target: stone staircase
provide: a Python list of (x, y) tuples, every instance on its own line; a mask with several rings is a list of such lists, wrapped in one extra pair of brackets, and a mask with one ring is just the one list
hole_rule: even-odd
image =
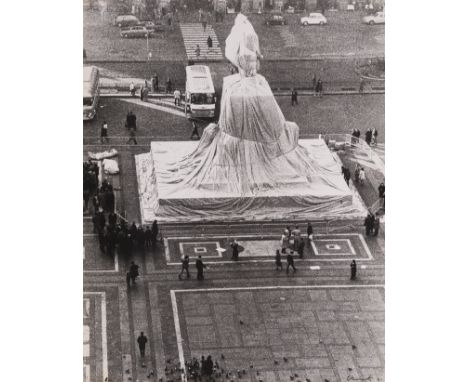
[[(223, 60), (223, 55), (219, 41), (214, 30), (211, 25), (207, 25), (206, 31), (203, 31), (203, 27), (201, 23), (181, 23), (180, 27), (182, 34), (187, 56), (188, 59), (199, 60)], [(207, 43), (208, 36), (210, 36), (213, 41), (212, 48), (208, 48)], [(200, 48), (200, 56), (197, 58), (195, 51), (198, 44)]]

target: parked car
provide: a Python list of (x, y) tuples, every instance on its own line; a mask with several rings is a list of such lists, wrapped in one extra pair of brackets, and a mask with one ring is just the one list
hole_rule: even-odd
[(121, 37), (126, 38), (135, 38), (150, 37), (151, 33), (148, 29), (143, 26), (134, 26), (126, 28), (122, 28), (120, 32)]
[(385, 13), (383, 12), (377, 12), (373, 14), (372, 14), (362, 17), (362, 22), (369, 25), (380, 24), (384, 24), (385, 22)]
[(286, 25), (287, 23), (283, 16), (281, 15), (271, 15), (265, 20), (265, 24), (268, 26), (273, 25)]
[(162, 31), (164, 31), (164, 25), (159, 21), (154, 22), (150, 21), (143, 21), (138, 24), (139, 26), (143, 26), (151, 33)]
[(127, 27), (134, 26), (138, 25), (140, 21), (139, 21), (137, 17), (133, 15), (118, 15), (114, 21), (114, 25), (120, 27)]
[(309, 16), (303, 17), (300, 19), (300, 23), (304, 26), (313, 25), (323, 25), (327, 24), (327, 20), (325, 16), (323, 14), (319, 13), (310, 13)]

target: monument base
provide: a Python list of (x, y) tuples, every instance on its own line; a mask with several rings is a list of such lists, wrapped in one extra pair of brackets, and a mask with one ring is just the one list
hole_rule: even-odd
[[(365, 216), (366, 209), (357, 191), (346, 186), (341, 189), (324, 186), (322, 182), (304, 182), (277, 184), (274, 188), (260, 189), (250, 196), (230, 194), (220, 191), (219, 185), (215, 188), (208, 185), (202, 188), (196, 188), (165, 182), (166, 164), (178, 162), (184, 157), (194, 151), (199, 143), (194, 141), (180, 141), (176, 142), (151, 142), (151, 152), (135, 156), (142, 224), (150, 224), (156, 219), (160, 222), (238, 221), (275, 220), (287, 219), (302, 220), (360, 218)], [(332, 153), (321, 139), (299, 140), (300, 145), (306, 149), (309, 156), (326, 170), (329, 178), (337, 182), (344, 182), (341, 172), (341, 164), (337, 155)]]

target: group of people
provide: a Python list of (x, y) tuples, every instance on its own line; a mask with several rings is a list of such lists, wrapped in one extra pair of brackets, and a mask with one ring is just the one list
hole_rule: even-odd
[[(372, 128), (368, 128), (365, 133), (365, 140), (368, 145), (375, 145), (377, 144), (377, 140), (378, 132), (376, 128)], [(360, 141), (359, 140), (361, 133), (359, 129), (355, 128), (353, 128), (352, 133), (352, 143), (356, 144)]]
[(96, 193), (98, 189), (99, 179), (98, 181), (99, 175), (99, 167), (96, 162), (89, 160), (83, 163), (83, 202), (84, 206), (83, 207), (85, 212), (88, 212), (89, 199), (93, 197)]
[(378, 235), (380, 227), (380, 220), (379, 216), (374, 214), (370, 211), (369, 211), (365, 219), (364, 220), (365, 232), (366, 230), (366, 236), (374, 236), (374, 237)]
[(368, 145), (376, 145), (377, 143), (377, 137), (378, 133), (375, 127), (373, 128), (368, 128), (365, 134), (365, 140)]
[[(159, 82), (159, 78), (157, 74), (154, 74), (149, 81), (147, 80), (144, 81), (144, 84), (139, 87), (140, 93), (140, 99), (143, 101), (147, 101), (148, 97), (150, 91), (155, 92), (160, 92)], [(172, 93), (173, 89), (173, 83), (170, 77), (167, 78), (165, 92), (168, 93)], [(129, 90), (132, 96), (135, 97), (137, 92), (137, 88), (132, 80), (129, 86)]]
[(136, 225), (134, 221), (130, 226), (123, 218), (118, 219), (117, 214), (112, 211), (106, 216), (102, 207), (100, 207), (93, 217), (93, 232), (98, 234), (99, 245), (101, 252), (113, 257), (117, 247), (119, 252), (128, 258), (132, 256), (135, 250), (143, 252), (147, 249), (156, 247), (159, 230), (157, 221), (154, 221), (151, 227), (147, 225), (146, 229), (140, 225)]
[[(181, 258), (181, 271), (178, 276), (179, 280), (182, 280), (182, 277), (185, 271), (186, 276), (186, 280), (187, 279), (191, 278), (189, 270), (190, 259), (188, 255), (186, 255)], [(201, 281), (204, 280), (204, 270), (207, 266), (203, 263), (201, 255), (199, 255), (197, 259), (195, 264), (197, 271), (197, 280)]]

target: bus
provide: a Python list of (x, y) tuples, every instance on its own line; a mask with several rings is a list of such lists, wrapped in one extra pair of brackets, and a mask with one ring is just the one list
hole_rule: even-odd
[(83, 120), (92, 120), (95, 116), (97, 111), (97, 107), (99, 100), (99, 71), (96, 67), (92, 66), (84, 66), (83, 69)]
[(187, 117), (195, 117), (210, 118), (215, 116), (215, 107), (216, 99), (214, 87), (212, 80), (210, 71), (208, 66), (200, 65), (192, 65), (186, 67), (186, 78), (185, 101), (185, 113)]

